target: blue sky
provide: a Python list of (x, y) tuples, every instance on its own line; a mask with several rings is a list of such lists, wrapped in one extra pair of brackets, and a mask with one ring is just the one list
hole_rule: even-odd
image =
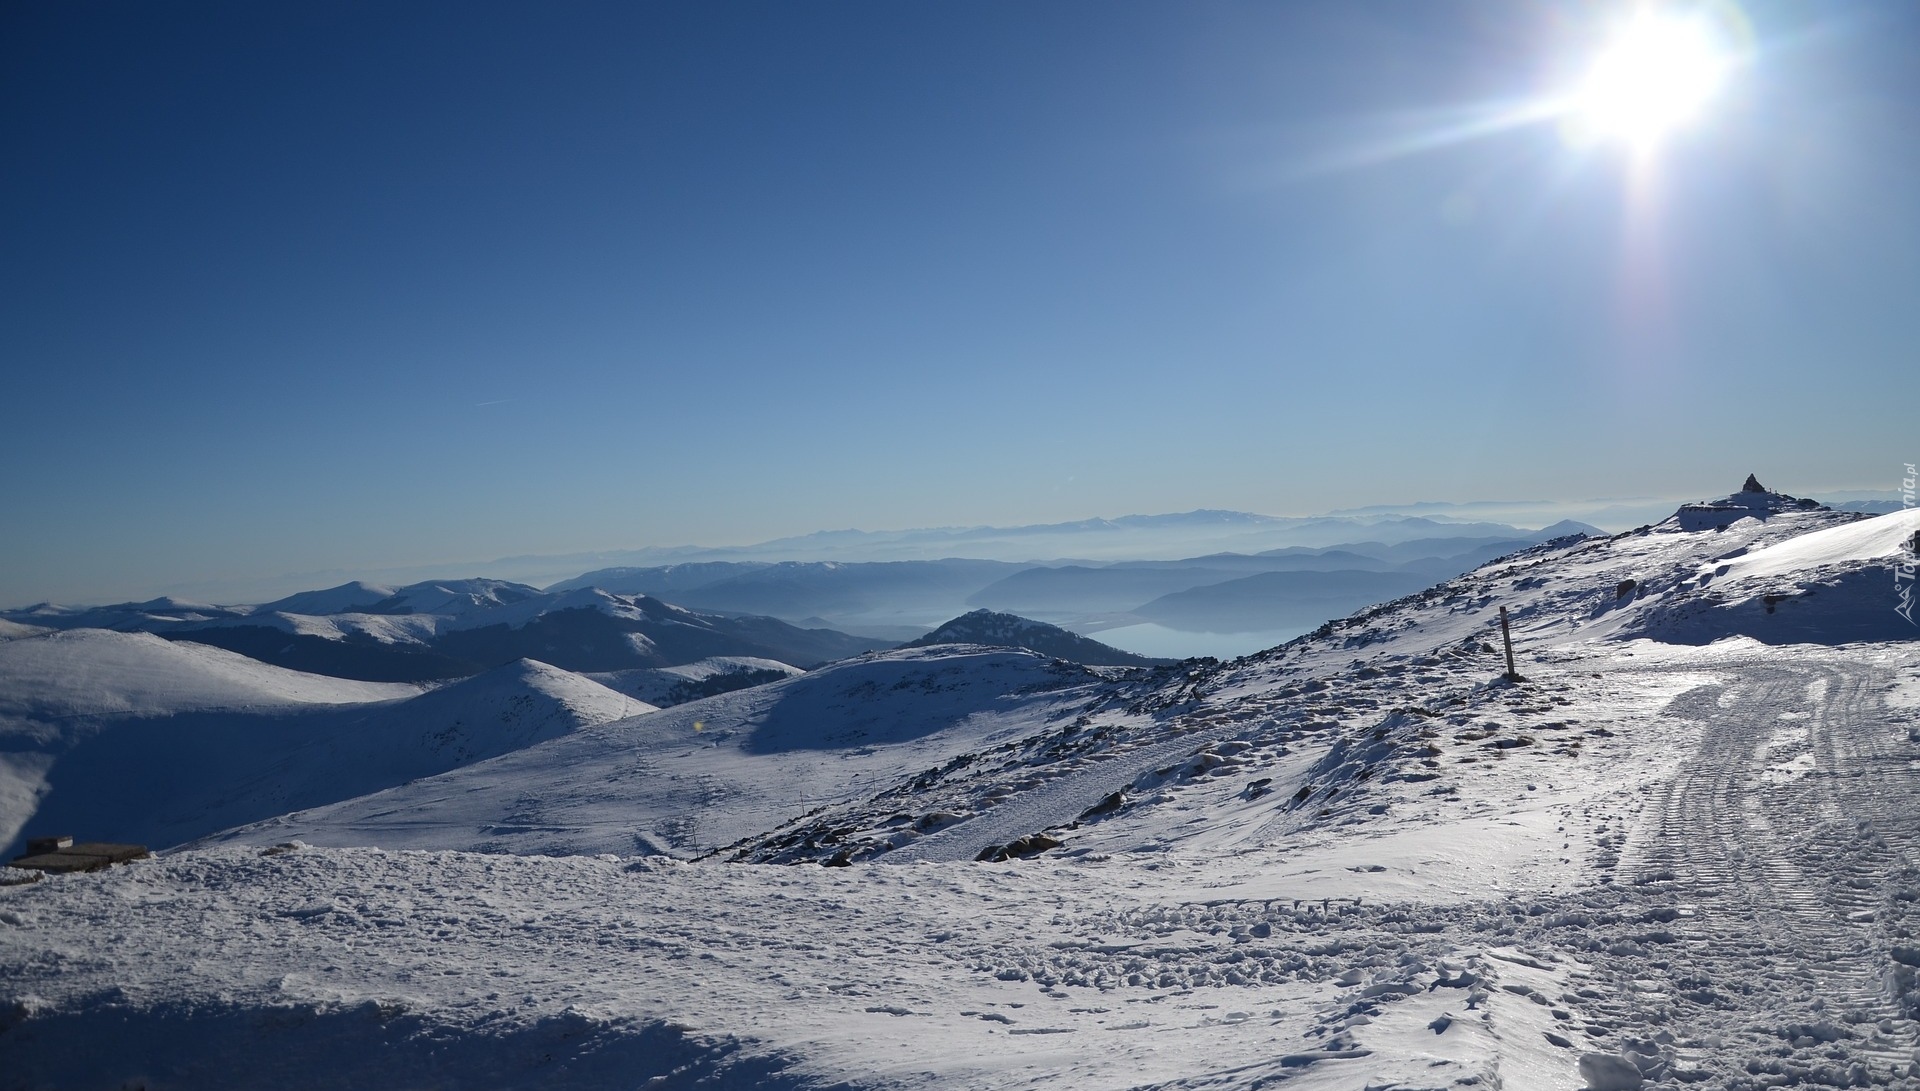
[(1751, 470), (1788, 491), (1889, 488), (1920, 451), (1911, 419), (1920, 292), (1920, 12), (1910, 4), (1747, 3), (1753, 54), (1696, 125), (1661, 148), (1652, 186), (1634, 186), (1619, 148), (1573, 148), (1550, 123), (1389, 155), (1491, 110), (1562, 91), (1617, 10), (1599, 3), (1382, 3), (8, 4), (0, 15), (0, 398), (5, 414), (0, 604), (123, 597), (219, 578), (654, 545), (738, 543), (828, 528), (1037, 522), (1212, 506), (1290, 515), (1390, 501), (1720, 494)]

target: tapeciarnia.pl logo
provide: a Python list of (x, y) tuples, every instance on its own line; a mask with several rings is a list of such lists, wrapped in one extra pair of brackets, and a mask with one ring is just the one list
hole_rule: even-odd
[[(1920, 625), (1913, 616), (1916, 566), (1920, 559), (1916, 554), (1920, 547), (1920, 531), (1908, 537), (1903, 546), (1904, 557), (1895, 570), (1896, 612), (1911, 624)], [(1903, 510), (1911, 510), (1916, 507), (1916, 481), (1920, 476), (1914, 463), (1905, 464), (1905, 475), (1902, 480), (1902, 496)]]

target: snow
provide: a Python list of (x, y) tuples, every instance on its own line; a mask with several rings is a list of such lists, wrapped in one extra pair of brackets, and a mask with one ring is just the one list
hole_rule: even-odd
[[(1014, 1088), (1472, 1088), (1916, 1086), (1920, 907), (1920, 641), (1871, 626), (1893, 611), (1887, 523), (1753, 499), (1606, 539), (1548, 543), (1253, 657), (1108, 676), (1018, 652), (954, 645), (872, 654), (776, 683), (573, 730), (410, 784), (238, 828), (151, 861), (0, 889), (0, 1082), (33, 1085)], [(1043, 832), (1062, 844), (1030, 858), (976, 864), (978, 852)], [(612, 700), (560, 671), (539, 685), (600, 716)], [(1512, 617), (1521, 681), (1503, 679), (1499, 607)]]
[[(13, 1071), (104, 1085), (141, 1075), (157, 1086), (408, 1085), (432, 1079), (524, 1086), (640, 1086), (687, 1068), (720, 1087), (813, 1086), (847, 1080), (902, 1087), (1007, 1087), (1053, 1078), (1075, 1087), (1153, 1086), (1208, 1077), (1230, 1087), (1299, 1070), (1301, 1087), (1355, 1086), (1353, 1079), (1489, 1079), (1503, 1040), (1545, 1017), (1531, 1000), (1492, 984), (1551, 982), (1567, 965), (1501, 960), (1513, 937), (1464, 947), (1445, 934), (1405, 932), (1379, 912), (1274, 906), (1130, 905), (1131, 869), (1110, 865), (809, 869), (716, 868), (600, 857), (530, 858), (297, 848), (272, 855), (229, 848), (142, 863), (102, 875), (58, 878), (6, 893), (8, 955), (32, 948), (34, 961), (62, 972), (36, 979), (27, 1019), (8, 1034)], [(136, 933), (162, 917), (187, 936), (244, 937), (244, 963), (207, 959), (197, 943), (87, 945), (81, 935)], [(76, 1007), (114, 1013), (116, 1049), (68, 1052), (87, 1022), (65, 1014)], [(1528, 1087), (1574, 1088), (1568, 1060)], [(1151, 973), (1153, 986), (1096, 984)], [(326, 1053), (323, 1073), (290, 1062)], [(457, 1026), (459, 1049), (443, 1048)]]

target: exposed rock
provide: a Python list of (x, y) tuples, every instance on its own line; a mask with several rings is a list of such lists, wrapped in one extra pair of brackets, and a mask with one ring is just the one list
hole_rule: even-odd
[(1061, 847), (1064, 843), (1043, 833), (1035, 833), (1017, 839), (1004, 845), (987, 846), (976, 857), (976, 862), (999, 862), (1011, 859), (1022, 859), (1031, 857), (1052, 849)]
[(1578, 1070), (1590, 1091), (1638, 1091), (1643, 1086), (1644, 1078), (1636, 1066), (1624, 1058), (1614, 1055), (1590, 1053), (1581, 1056), (1578, 1065)]

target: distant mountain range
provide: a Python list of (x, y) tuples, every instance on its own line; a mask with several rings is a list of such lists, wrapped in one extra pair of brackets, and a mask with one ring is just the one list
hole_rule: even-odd
[[(1220, 552), (1168, 560), (1060, 561), (1038, 564), (960, 558), (914, 561), (705, 561), (660, 566), (599, 569), (556, 584), (554, 591), (595, 587), (617, 593), (651, 595), (704, 611), (769, 615), (797, 624), (824, 626), (886, 639), (913, 639), (944, 618), (978, 607), (1072, 628), (1150, 620), (1195, 631), (1272, 631), (1310, 613), (1309, 626), (1346, 612), (1464, 572), (1496, 557), (1569, 534), (1600, 533), (1592, 527), (1567, 521), (1533, 532), (1492, 524), (1452, 524), (1418, 520), (1394, 520), (1369, 526), (1397, 532), (1386, 537), (1321, 546), (1286, 545), (1258, 553)], [(1270, 572), (1340, 573), (1338, 595), (1320, 594), (1313, 578), (1265, 581), (1252, 600), (1236, 601), (1231, 594), (1191, 597), (1182, 609), (1144, 609), (1163, 597)], [(1268, 518), (1229, 513), (1190, 513), (1204, 525), (1255, 527)], [(1157, 517), (1124, 526), (1157, 526), (1191, 517)], [(1024, 528), (1038, 534), (1055, 533), (1059, 527)], [(1271, 618), (1261, 617), (1261, 603), (1270, 608)], [(1401, 537), (1417, 528), (1423, 536)]]
[(356, 582), (256, 606), (219, 606), (166, 599), (76, 610), (42, 606), (5, 615), (14, 623), (46, 628), (139, 631), (219, 647), (288, 669), (368, 681), (420, 681), (468, 676), (528, 657), (578, 673), (671, 667), (719, 656), (769, 660), (804, 668), (891, 644), (821, 628), (805, 628), (763, 616), (734, 616), (695, 612), (642, 595), (625, 596), (594, 589), (549, 592), (501, 580), (431, 581), (398, 588)]
[(556, 592), (594, 587), (615, 593), (648, 595), (700, 610), (733, 614), (758, 614), (896, 639), (920, 635), (931, 623), (959, 612), (974, 591), (1030, 566), (1000, 561), (946, 559), (935, 561), (877, 562), (702, 562), (647, 568), (616, 568), (593, 571), (555, 585)]
[[(1485, 513), (1497, 509), (1528, 526), (1592, 508), (1577, 505), (1435, 506), (1433, 511), (1363, 511), (1300, 518), (1205, 509), (1182, 513), (1125, 516), (1033, 525), (924, 528), (888, 531), (839, 530), (723, 547), (683, 546), (499, 557), (491, 560), (366, 571), (320, 571), (258, 579), (178, 586), (171, 593), (199, 600), (263, 601), (315, 586), (357, 579), (383, 585), (407, 585), (448, 577), (505, 579), (536, 586), (574, 585), (579, 573), (631, 568), (680, 568), (708, 563), (936, 561), (959, 557), (1018, 564), (1131, 561), (1188, 557), (1227, 552), (1254, 554), (1291, 546), (1318, 548), (1368, 540), (1391, 544), (1428, 537), (1515, 537), (1530, 533)], [(1662, 517), (1674, 502), (1614, 511), (1601, 523), (1618, 528)]]
[[(1281, 526), (1317, 536), (1364, 527), (1373, 537), (1319, 545), (1289, 544), (1254, 552), (1218, 551), (1168, 559), (1078, 560), (1033, 564), (975, 558), (901, 561), (705, 560), (658, 566), (602, 568), (541, 588), (499, 579), (430, 580), (397, 587), (363, 580), (301, 592), (258, 605), (216, 605), (168, 597), (102, 607), (70, 608), (46, 604), (0, 615), (0, 624), (46, 628), (139, 631), (216, 646), (291, 669), (368, 681), (422, 681), (467, 677), (526, 657), (577, 672), (606, 674), (674, 668), (717, 658), (754, 659), (802, 669), (919, 637), (944, 620), (981, 609), (1085, 633), (1148, 622), (1179, 631), (1271, 633), (1298, 630), (1398, 596), (1552, 538), (1596, 530), (1566, 521), (1531, 533), (1502, 525), (1405, 518), (1286, 520), (1229, 512), (1193, 513), (1000, 530), (901, 532), (918, 540), (1059, 541), (1064, 534), (1082, 544), (1142, 542), (1171, 530), (1243, 536)], [(743, 680), (737, 670), (723, 680), (628, 677), (634, 694), (711, 693)], [(1086, 662), (1128, 663), (1123, 652), (1050, 652)], [(840, 532), (829, 538), (866, 541), (864, 532)]]
[(1436, 537), (1524, 537), (1530, 533), (1507, 523), (1398, 514), (1287, 517), (1204, 509), (1189, 512), (1006, 527), (955, 527), (889, 531), (829, 531), (738, 547), (665, 551), (656, 563), (723, 560), (829, 561), (932, 560), (959, 557), (1029, 564), (1064, 559), (1111, 561), (1191, 556), (1208, 552), (1254, 553), (1291, 546), (1326, 547), (1352, 541), (1375, 541), (1390, 544)]

